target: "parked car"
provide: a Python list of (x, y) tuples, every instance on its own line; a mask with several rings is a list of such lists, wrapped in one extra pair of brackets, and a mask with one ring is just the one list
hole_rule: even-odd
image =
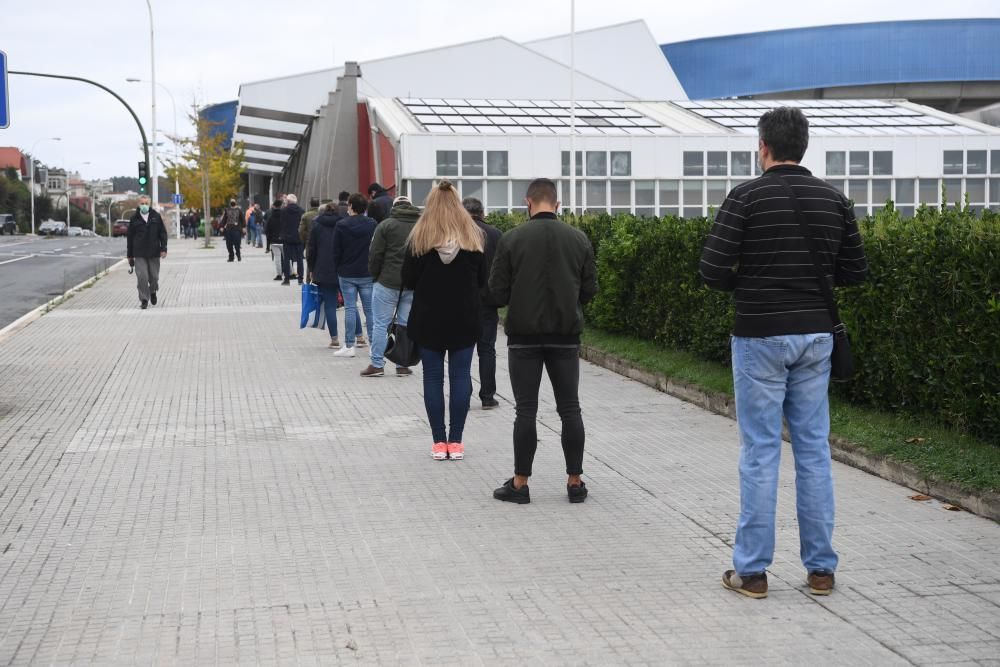
[(82, 232), (82, 236), (87, 237), (94, 237), (98, 235), (92, 230), (88, 229), (87, 229), (83, 229)]
[(113, 224), (112, 231), (112, 237), (126, 236), (128, 231), (129, 220), (123, 219), (119, 219)]
[(83, 236), (83, 229), (75, 226), (70, 226), (66, 235), (71, 236)]
[(16, 222), (13, 214), (0, 214), (0, 234), (9, 234), (14, 235), (17, 231)]
[(38, 228), (38, 233), (42, 235), (66, 235), (66, 223), (59, 221), (49, 220), (42, 223)]

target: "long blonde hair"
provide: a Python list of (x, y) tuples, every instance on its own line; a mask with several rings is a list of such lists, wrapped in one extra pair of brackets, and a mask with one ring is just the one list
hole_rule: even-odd
[(474, 222), (462, 204), (453, 184), (449, 181), (442, 179), (431, 191), (425, 200), (425, 209), (409, 235), (408, 244), (414, 255), (421, 256), (440, 246), (446, 245), (450, 241), (454, 241), (462, 250), (483, 252), (484, 233)]

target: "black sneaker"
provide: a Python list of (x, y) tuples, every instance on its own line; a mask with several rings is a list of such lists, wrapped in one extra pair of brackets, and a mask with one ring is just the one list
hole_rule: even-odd
[(150, 295), (150, 302), (153, 306), (157, 305), (158, 300), (157, 298), (157, 294), (154, 290)]
[(500, 405), (493, 397), (488, 399), (482, 399), (482, 410), (488, 410), (496, 408)]
[(234, 262), (234, 258), (231, 257), (227, 259), (227, 262)]
[(279, 281), (282, 280), (282, 276), (279, 274), (280, 275), (276, 275), (273, 280), (275, 281)]
[(567, 485), (568, 498), (570, 503), (583, 503), (587, 497), (588, 493), (585, 483), (581, 481), (580, 484), (575, 486)]
[(140, 303), (140, 308), (143, 309), (147, 309), (148, 303), (146, 300), (141, 300)]
[(513, 484), (515, 478), (510, 478), (500, 487), (494, 490), (493, 497), (498, 500), (520, 504), (526, 504), (530, 503), (530, 493), (527, 483), (520, 489), (516, 489)]
[(290, 283), (291, 282), (287, 279), (286, 279), (281, 282), (281, 285), (288, 286)]

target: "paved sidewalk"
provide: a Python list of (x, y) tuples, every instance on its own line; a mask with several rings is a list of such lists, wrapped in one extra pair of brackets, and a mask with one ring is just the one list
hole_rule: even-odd
[(175, 241), (162, 269), (161, 305), (140, 312), (132, 276), (118, 270), (0, 345), (0, 664), (388, 664), (421, 665), (564, 664), (1000, 664), (1000, 525), (907, 497), (914, 492), (835, 463), (839, 507), (836, 540), (842, 559), (836, 594), (824, 600), (807, 595), (798, 558), (790, 453), (783, 462), (777, 556), (768, 600), (749, 600), (722, 589), (738, 507), (735, 424), (588, 364), (583, 367), (582, 396), (589, 439), (584, 471), (592, 494), (583, 506), (566, 503), (557, 417), (549, 394), (540, 417), (540, 446), (530, 506), (497, 503), (490, 492), (512, 469), (510, 393), (504, 358), (499, 361), (500, 410), (470, 412), (464, 462), (432, 462), (419, 377), (360, 379), (366, 359), (334, 359), (324, 332), (297, 329), (299, 291), (271, 281), (271, 265), (260, 250), (246, 249), (243, 263), (225, 263), (225, 249), (200, 250), (190, 241)]

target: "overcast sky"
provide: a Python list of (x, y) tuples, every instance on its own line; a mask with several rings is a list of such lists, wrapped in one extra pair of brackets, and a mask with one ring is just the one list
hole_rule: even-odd
[[(324, 68), (350, 60), (365, 60), (499, 35), (522, 41), (569, 32), (569, 0), (235, 0), (152, 0), (156, 30), (156, 79), (174, 93), (180, 134), (191, 132), (185, 113), (195, 99), (202, 104), (236, 99), (240, 83)], [(74, 75), (95, 79), (117, 91), (133, 106), (150, 132), (150, 84), (125, 83), (126, 77), (150, 78), (149, 24), (144, 0), (0, 0), (0, 49), (6, 52), (10, 69)], [(817, 25), (903, 19), (1000, 17), (999, 0), (951, 0), (942, 3), (907, 0), (753, 0), (703, 0), (699, 3), (662, 0), (576, 0), (577, 30), (644, 18), (659, 43), (719, 35)], [(85, 178), (133, 175), (140, 155), (136, 128), (125, 110), (112, 97), (86, 84), (10, 75), (11, 126), (0, 132), (0, 146), (14, 145), (28, 151), (37, 140), (58, 135), (62, 142), (40, 141), (35, 154), (44, 162), (80, 171)], [(173, 134), (174, 115), (168, 95), (157, 92), (158, 128)], [(614, 45), (608, 44), (608, 57), (614, 57)]]

